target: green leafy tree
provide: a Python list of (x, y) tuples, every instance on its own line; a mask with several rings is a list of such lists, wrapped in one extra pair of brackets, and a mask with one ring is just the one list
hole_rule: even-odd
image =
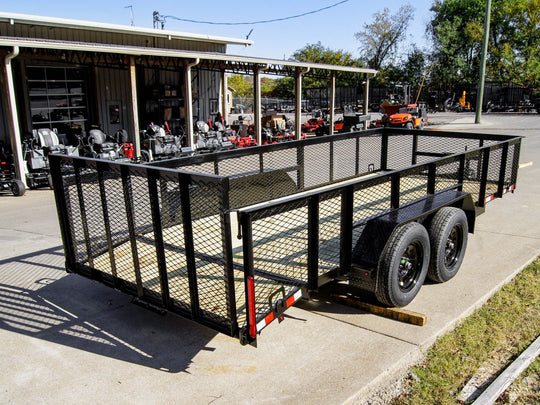
[(375, 13), (373, 22), (369, 24), (364, 24), (363, 30), (354, 34), (356, 39), (361, 43), (360, 49), (363, 59), (367, 64), (371, 68), (379, 70), (383, 67), (390, 57), (394, 55), (400, 42), (406, 38), (406, 31), (414, 15), (414, 10), (411, 5), (407, 4), (400, 7), (396, 14), (391, 14), (390, 10), (386, 8), (381, 12)]
[(227, 78), (227, 84), (234, 89), (233, 94), (234, 97), (253, 97), (253, 82), (251, 77), (238, 74), (235, 74)]
[[(362, 67), (363, 63), (359, 60), (354, 58), (351, 53), (341, 50), (334, 50), (325, 47), (319, 42), (316, 44), (308, 44), (303, 48), (296, 51), (290, 59), (303, 62), (348, 66)], [(328, 85), (328, 72), (313, 69), (308, 76), (304, 78), (303, 82), (306, 87), (322, 87)], [(355, 84), (354, 80), (351, 82), (351, 76), (346, 74), (336, 74), (336, 82), (338, 86), (345, 86)]]
[[(488, 54), (486, 72), (488, 79), (496, 81), (512, 81), (529, 87), (538, 86), (540, 80), (540, 0), (492, 0)], [(433, 79), (441, 88), (449, 89), (458, 83), (475, 84), (478, 80), (485, 11), (485, 0), (435, 0), (431, 8), (434, 16), (427, 29), (433, 39), (434, 49), (432, 56), (434, 62)]]

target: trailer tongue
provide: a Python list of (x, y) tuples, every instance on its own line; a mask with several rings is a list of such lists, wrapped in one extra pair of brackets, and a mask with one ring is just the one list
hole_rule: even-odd
[(442, 283), (456, 274), (465, 253), (467, 232), (473, 232), (475, 216), (483, 212), (486, 203), (515, 189), (521, 137), (428, 131), (380, 129), (162, 161), (142, 165), (66, 156), (51, 156), (50, 164), (66, 258), (67, 271), (77, 273), (137, 297), (140, 301), (183, 316), (241, 340), (241, 344), (255, 344), (262, 329), (276, 319), (281, 320), (285, 311), (302, 297), (306, 298), (330, 281), (343, 281), (388, 306), (406, 306), (416, 295), (426, 277)]

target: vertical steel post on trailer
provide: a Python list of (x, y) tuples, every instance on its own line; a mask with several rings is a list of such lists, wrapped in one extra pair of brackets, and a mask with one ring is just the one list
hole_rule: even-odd
[(108, 162), (99, 161), (96, 165), (98, 173), (98, 180), (100, 192), (101, 207), (103, 214), (103, 222), (105, 229), (105, 233), (110, 264), (111, 264), (111, 272), (113, 276), (113, 281), (116, 287), (118, 281), (117, 276), (117, 268), (113, 245), (111, 228), (108, 205), (107, 202), (107, 195), (105, 185), (105, 180), (104, 173), (109, 170), (109, 166)]
[(74, 271), (76, 263), (76, 257), (74, 243), (73, 243), (75, 239), (72, 233), (73, 228), (71, 224), (70, 214), (72, 213), (69, 200), (66, 196), (67, 189), (64, 184), (64, 181), (61, 170), (61, 159), (58, 155), (53, 158), (49, 157), (50, 173), (53, 180), (53, 186), (62, 240), (66, 259), (65, 263), (67, 271), (70, 272)]
[(502, 146), (501, 162), (499, 174), (497, 194), (496, 193), (497, 197), (502, 198), (504, 191), (506, 173), (508, 153), (509, 146), (508, 143), (504, 143)]
[(354, 186), (350, 185), (342, 189), (341, 196), (341, 212), (340, 235), (340, 270), (341, 274), (346, 274), (350, 269), (352, 261), (353, 228), (354, 198)]
[[(231, 320), (230, 335), (235, 337), (238, 333), (237, 315), (236, 304), (235, 281), (234, 276), (234, 266), (232, 242), (232, 238), (231, 217), (228, 213), (230, 208), (229, 197), (230, 186), (228, 177), (221, 184), (221, 192), (222, 208), (220, 211), (222, 235), (222, 246), (225, 266), (224, 271), (225, 286), (226, 292), (227, 314), (228, 318)], [(262, 163), (262, 155), (261, 157), (261, 165)]]
[(89, 233), (87, 218), (88, 218), (85, 205), (85, 202), (82, 185), (81, 170), (86, 166), (84, 161), (78, 160), (74, 160), (74, 165), (76, 184), (78, 201), (79, 205), (80, 214), (80, 218), (82, 226), (86, 249), (89, 267), (94, 267), (92, 251), (91, 244), (91, 239)]
[(178, 180), (179, 180), (180, 195), (182, 215), (184, 236), (184, 240), (186, 259), (186, 263), (188, 275), (188, 281), (190, 296), (190, 303), (192, 319), (196, 320), (201, 318), (196, 268), (195, 252), (191, 210), (191, 197), (189, 191), (189, 186), (191, 182), (191, 176), (184, 174), (179, 174)]
[(308, 290), (316, 290), (318, 287), (318, 271), (319, 249), (319, 195), (314, 195), (309, 198), (308, 203), (308, 256), (307, 260), (308, 280)]
[(157, 182), (159, 178), (159, 171), (152, 168), (148, 168), (147, 171), (149, 195), (154, 235), (154, 240), (156, 251), (156, 257), (159, 276), (162, 299), (162, 304), (164, 308), (170, 308), (170, 300), (168, 279), (167, 272), (167, 266), (165, 254), (165, 247), (163, 237), (163, 228), (161, 218), (161, 212), (159, 202), (159, 198)]
[(256, 320), (255, 301), (254, 259), (253, 252), (253, 241), (251, 217), (242, 212), (239, 217), (240, 226), (242, 231), (243, 255), (244, 277), (246, 304), (246, 329), (240, 332), (240, 340), (242, 344), (251, 344), (256, 346), (257, 330)]
[(144, 294), (141, 275), (139, 258), (136, 238), (135, 209), (133, 203), (133, 192), (129, 166), (122, 165), (121, 167), (122, 189), (128, 229), (130, 244), (132, 255), (133, 267), (137, 288), (137, 296), (141, 298)]
[(487, 180), (489, 165), (490, 148), (486, 147), (480, 151), (482, 156), (481, 160), (482, 162), (480, 180), (480, 187), (478, 201), (478, 207), (485, 207), (486, 190), (487, 184)]

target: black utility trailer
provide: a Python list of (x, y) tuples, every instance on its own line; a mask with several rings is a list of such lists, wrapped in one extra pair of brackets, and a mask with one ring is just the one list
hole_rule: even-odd
[(468, 232), (473, 232), (476, 217), (489, 201), (515, 189), (521, 138), (498, 135), (384, 128), (308, 139), (298, 141), (160, 161), (143, 165), (57, 155), (49, 156), (66, 260), (66, 269), (132, 295), (146, 305), (179, 314), (252, 345), (261, 330), (302, 297), (307, 298), (327, 282), (345, 283), (388, 306), (405, 306), (415, 297), (426, 276), (440, 283), (456, 275), (465, 252)]

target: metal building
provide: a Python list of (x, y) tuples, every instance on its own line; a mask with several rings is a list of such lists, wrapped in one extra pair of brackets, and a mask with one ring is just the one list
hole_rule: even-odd
[[(296, 77), (297, 105), (301, 103), (302, 75), (311, 74), (324, 75), (335, 82), (335, 72), (358, 75), (368, 85), (376, 70), (236, 56), (226, 54), (228, 45), (251, 46), (252, 41), (247, 40), (118, 25), (8, 13), (0, 13), (0, 55), (3, 61), (0, 81), (3, 91), (0, 100), (0, 140), (12, 147), (18, 177), (24, 181), (25, 165), (21, 140), (37, 128), (55, 128), (68, 138), (73, 131), (85, 131), (95, 124), (110, 134), (120, 129), (126, 129), (135, 146), (136, 155), (140, 154), (139, 131), (150, 122), (160, 124), (167, 121), (171, 127), (180, 126), (185, 127), (189, 146), (193, 141), (193, 121), (211, 118), (220, 111), (226, 118), (226, 72), (254, 74), (255, 110), (255, 125), (260, 139), (260, 73), (266, 73)], [(297, 109), (297, 133), (300, 133), (300, 109)]]

